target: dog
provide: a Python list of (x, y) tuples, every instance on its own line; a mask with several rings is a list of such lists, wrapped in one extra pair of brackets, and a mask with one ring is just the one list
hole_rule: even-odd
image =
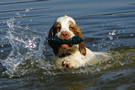
[[(76, 68), (82, 67), (88, 65), (92, 65), (104, 59), (108, 56), (106, 53), (100, 52), (94, 52), (84, 46), (84, 41), (78, 44), (73, 45), (67, 44), (63, 44), (59, 45), (53, 44), (48, 42), (50, 47), (52, 48), (54, 53), (56, 57), (55, 56), (56, 62), (56, 64), (61, 67)], [(80, 27), (78, 26), (77, 25), (74, 19), (73, 18), (66, 15), (58, 18), (57, 19), (54, 23), (49, 32), (48, 37), (48, 38), (53, 36), (57, 36), (59, 38), (63, 40), (68, 40), (72, 38), (74, 36), (78, 36), (82, 38), (84, 40)]]

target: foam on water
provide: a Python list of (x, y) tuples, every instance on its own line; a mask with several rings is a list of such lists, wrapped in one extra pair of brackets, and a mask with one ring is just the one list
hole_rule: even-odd
[(6, 59), (1, 61), (1, 62), (6, 68), (7, 69), (6, 72), (8, 74), (12, 77), (16, 72), (17, 67), (25, 61), (27, 60), (31, 60), (31, 64), (36, 61), (36, 60), (40, 58), (44, 58), (45, 61), (45, 56), (43, 55), (43, 51), (45, 47), (44, 42), (46, 38), (46, 33), (43, 34), (39, 33), (33, 31), (28, 28), (24, 28), (15, 24), (16, 18), (9, 18), (11, 19), (7, 20), (7, 26), (9, 27), (6, 35), (5, 38), (7, 38), (12, 47), (12, 49), (9, 55)]

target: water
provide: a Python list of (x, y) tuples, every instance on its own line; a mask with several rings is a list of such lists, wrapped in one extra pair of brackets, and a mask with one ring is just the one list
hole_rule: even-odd
[[(135, 1), (131, 0), (112, 0), (114, 1), (106, 0), (101, 1), (97, 0), (87, 0), (83, 1), (79, 0), (44, 0), (5, 0), (7, 1), (1, 0), (0, 3), (0, 66), (0, 89), (8, 89), (12, 90), (17, 89), (27, 90), (32, 89), (40, 90), (56, 89), (67, 90), (71, 89), (84, 90), (104, 90), (108, 89), (125, 90), (135, 90), (135, 28)], [(47, 43), (47, 34), (55, 19), (64, 15), (68, 15), (74, 18), (79, 26), (81, 27), (85, 40), (85, 46), (94, 51), (104, 51), (110, 53), (111, 59), (107, 61), (102, 62), (92, 66), (89, 66), (77, 69), (58, 69), (53, 62), (52, 57), (54, 57), (53, 53)]]

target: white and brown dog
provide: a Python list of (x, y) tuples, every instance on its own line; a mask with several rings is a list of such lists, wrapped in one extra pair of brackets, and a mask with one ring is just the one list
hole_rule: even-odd
[[(84, 42), (79, 43), (81, 44), (71, 45), (67, 44), (55, 45), (51, 43), (48, 44), (50, 45), (53, 50), (53, 51), (56, 56), (56, 61), (58, 66), (74, 68), (77, 68), (88, 64), (88, 65), (90, 64), (91, 65), (100, 61), (101, 61), (101, 58), (104, 58), (108, 56), (104, 53), (100, 52), (93, 52), (84, 46)], [(78, 36), (82, 38), (83, 39), (84, 39), (80, 28), (77, 25), (74, 19), (70, 17), (65, 15), (65, 16), (58, 18), (53, 25), (50, 30), (48, 36), (48, 38), (52, 36), (56, 36), (61, 39), (66, 40), (70, 39), (74, 36)]]

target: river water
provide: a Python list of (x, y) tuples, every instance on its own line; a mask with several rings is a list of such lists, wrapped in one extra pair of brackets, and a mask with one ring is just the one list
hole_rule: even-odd
[[(28, 89), (36, 90), (53, 90), (51, 89), (60, 90), (109, 90), (135, 90), (135, 0), (1, 0), (0, 3), (0, 90), (30, 90)], [(111, 58), (110, 60), (106, 60), (97, 64), (77, 69), (58, 69), (55, 65), (52, 59), (54, 56), (52, 50), (47, 43), (47, 35), (50, 28), (57, 17), (67, 15), (72, 17), (76, 20), (77, 24), (81, 27), (83, 35), (85, 39), (85, 46), (94, 51), (102, 51), (110, 53)]]

